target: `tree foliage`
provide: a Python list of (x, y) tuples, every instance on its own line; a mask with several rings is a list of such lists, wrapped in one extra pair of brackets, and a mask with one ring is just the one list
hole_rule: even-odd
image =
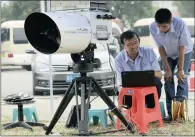
[[(132, 27), (136, 20), (143, 18), (153, 17), (154, 12), (152, 6), (152, 1), (107, 1), (108, 3), (108, 7), (112, 13), (115, 16), (123, 21), (124, 25), (128, 27)], [(40, 11), (40, 1), (10, 1), (10, 5), (6, 6), (1, 8), (2, 14), (2, 18), (5, 20), (22, 20), (26, 18), (31, 12)], [(111, 10), (113, 8), (114, 6), (114, 10)]]
[(3, 21), (10, 20), (24, 20), (29, 14), (33, 12), (40, 11), (40, 1), (12, 1), (8, 2), (10, 3), (9, 5), (1, 7), (1, 16)]
[(195, 12), (194, 10), (195, 6), (195, 1), (175, 1), (175, 5), (178, 7), (178, 11), (180, 12), (181, 17), (194, 17), (195, 16), (194, 12)]
[[(123, 20), (123, 23), (126, 25), (124, 26), (128, 26), (132, 27), (136, 20), (143, 18), (153, 17), (154, 13), (152, 6), (152, 1), (108, 1), (108, 5), (110, 10), (112, 11), (112, 14), (118, 18)], [(114, 10), (111, 10), (112, 8), (113, 6), (114, 8)]]

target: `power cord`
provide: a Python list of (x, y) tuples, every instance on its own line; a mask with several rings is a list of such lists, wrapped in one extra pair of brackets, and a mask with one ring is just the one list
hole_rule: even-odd
[(111, 61), (111, 57), (109, 45), (108, 43), (107, 46), (109, 57), (109, 62), (111, 69), (114, 74), (114, 80), (113, 78), (114, 82), (113, 80), (114, 83), (114, 92), (117, 97), (116, 85), (115, 84), (116, 84), (116, 80), (115, 73), (112, 66)]

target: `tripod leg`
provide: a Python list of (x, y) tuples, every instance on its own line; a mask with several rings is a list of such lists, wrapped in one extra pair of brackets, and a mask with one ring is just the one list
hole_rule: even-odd
[(127, 128), (129, 130), (133, 133), (135, 133), (135, 129), (133, 125), (131, 123), (127, 122), (127, 120), (125, 118), (115, 105), (103, 90), (97, 83), (93, 77), (92, 79), (93, 83), (95, 84), (94, 88), (97, 93), (109, 107), (112, 111), (123, 123)]
[(14, 123), (10, 123), (4, 126), (4, 128), (5, 130), (17, 127), (19, 126), (19, 123), (17, 122), (12, 122)]
[(33, 130), (31, 126), (24, 122), (20, 122), (19, 125), (20, 123), (20, 127), (23, 127), (32, 131)]
[[(89, 85), (88, 97), (87, 104), (88, 109), (90, 109), (91, 105), (90, 107), (90, 97), (92, 84), (92, 80), (90, 80)], [(85, 119), (88, 119), (88, 110), (87, 110), (85, 115)]]
[[(85, 135), (83, 134), (88, 134), (88, 110), (89, 106), (87, 106), (85, 98), (86, 89), (86, 85), (85, 83), (81, 83), (81, 120), (79, 121), (79, 125), (78, 130), (79, 128), (79, 134)], [(87, 116), (87, 120), (86, 118)]]
[(80, 107), (79, 109), (78, 99), (77, 88), (77, 81), (75, 81), (75, 87), (74, 85), (75, 89), (75, 94), (76, 104), (77, 118), (77, 122), (79, 128), (80, 126), (80, 115), (79, 111)]
[(3, 126), (7, 126), (7, 125), (15, 123), (16, 122), (13, 122), (9, 123), (3, 124)]
[(53, 117), (52, 120), (49, 125), (45, 134), (48, 135), (51, 131), (57, 122), (64, 111), (65, 109), (68, 105), (72, 98), (73, 98), (74, 94), (73, 86), (75, 82), (75, 79), (74, 79), (69, 86), (59, 106), (58, 107), (58, 108)]
[(45, 124), (37, 122), (26, 122), (28, 125), (33, 126), (45, 126)]

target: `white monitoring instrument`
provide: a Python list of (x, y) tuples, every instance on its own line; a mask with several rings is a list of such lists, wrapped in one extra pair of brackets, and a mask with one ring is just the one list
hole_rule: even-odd
[[(61, 53), (78, 53), (82, 52), (92, 43), (110, 43), (112, 36), (112, 20), (114, 18), (106, 7), (106, 2), (96, 2), (86, 1), (82, 2), (78, 1), (69, 2), (71, 1), (62, 2), (58, 1), (58, 2), (53, 1), (53, 7), (50, 12), (36, 12), (31, 14), (26, 18), (24, 27), (27, 38), (32, 46), (37, 50), (42, 53), (46, 54)], [(51, 3), (52, 5), (52, 0)]]

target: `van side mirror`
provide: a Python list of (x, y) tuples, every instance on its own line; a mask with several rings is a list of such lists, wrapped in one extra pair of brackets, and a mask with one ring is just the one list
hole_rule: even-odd
[(37, 53), (33, 50), (26, 50), (25, 52), (28, 54), (35, 54)]

